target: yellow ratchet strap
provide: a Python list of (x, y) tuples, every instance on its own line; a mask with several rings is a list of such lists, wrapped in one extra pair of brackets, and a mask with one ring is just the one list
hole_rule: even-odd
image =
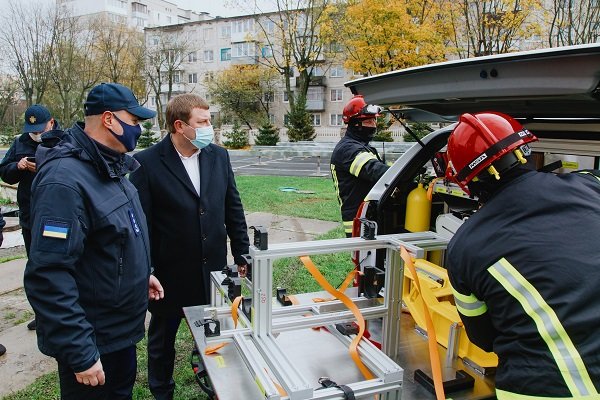
[[(426, 322), (427, 328), (428, 344), (433, 378), (436, 396), (436, 400), (445, 400), (445, 396), (442, 377), (441, 368), (437, 344), (437, 340), (432, 320), (426, 302), (423, 301), (424, 314)], [(416, 288), (420, 295), (421, 291), (419, 279), (411, 256), (404, 246), (401, 246), (401, 257), (413, 276)]]
[(342, 292), (334, 288), (323, 276), (312, 261), (309, 256), (301, 256), (300, 259), (309, 272), (321, 287), (329, 293), (338, 299), (352, 312), (356, 319), (359, 327), (359, 332), (352, 341), (349, 348), (350, 355), (363, 375), (367, 379), (372, 379), (375, 377), (362, 361), (358, 352), (358, 345), (363, 336), (365, 329), (365, 321), (358, 307)]

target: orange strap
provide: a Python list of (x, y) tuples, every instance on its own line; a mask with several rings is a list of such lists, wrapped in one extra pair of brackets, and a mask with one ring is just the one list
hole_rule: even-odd
[(216, 353), (222, 348), (228, 344), (229, 343), (223, 342), (221, 343), (219, 343), (212, 346), (207, 346), (204, 351), (205, 355), (208, 355)]
[(238, 320), (238, 311), (239, 305), (241, 302), (243, 298), (243, 296), (237, 296), (232, 303), (231, 308), (231, 314), (234, 324), (234, 328), (238, 327), (237, 326)]
[[(442, 375), (438, 349), (437, 340), (432, 320), (426, 303), (423, 300), (424, 315), (426, 320), (429, 352), (433, 378), (436, 395), (436, 400), (445, 400), (445, 395), (443, 385)], [(420, 282), (411, 256), (404, 246), (401, 246), (401, 257), (413, 276), (415, 285), (418, 292), (421, 293)]]
[(427, 199), (430, 201), (432, 201), (434, 185), (437, 180), (442, 179), (439, 177), (435, 177), (429, 184), (429, 186), (427, 190)]
[(300, 259), (304, 265), (321, 287), (329, 293), (338, 299), (352, 312), (356, 319), (359, 327), (359, 332), (352, 341), (349, 348), (350, 354), (353, 360), (356, 364), (363, 375), (367, 379), (373, 379), (374, 376), (361, 360), (358, 351), (358, 345), (363, 336), (365, 329), (365, 321), (357, 306), (342, 292), (334, 288), (323, 276), (312, 261), (309, 256), (301, 256)]

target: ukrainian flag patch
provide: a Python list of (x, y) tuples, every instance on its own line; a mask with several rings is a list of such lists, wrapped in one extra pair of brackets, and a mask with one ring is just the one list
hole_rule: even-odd
[(67, 239), (69, 234), (69, 224), (63, 223), (56, 221), (48, 221), (44, 224), (44, 228), (41, 236), (61, 239)]

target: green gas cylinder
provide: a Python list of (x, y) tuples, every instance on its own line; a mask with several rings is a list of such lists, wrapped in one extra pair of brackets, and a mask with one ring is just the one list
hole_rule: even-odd
[(427, 231), (430, 229), (431, 203), (427, 196), (427, 192), (422, 183), (418, 183), (418, 186), (409, 193), (407, 197), (407, 202), (405, 220), (405, 229), (411, 232), (418, 232)]

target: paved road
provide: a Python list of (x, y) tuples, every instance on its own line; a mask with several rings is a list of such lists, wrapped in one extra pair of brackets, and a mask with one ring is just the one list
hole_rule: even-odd
[(288, 176), (310, 176), (331, 177), (329, 166), (329, 159), (323, 159), (323, 157), (292, 157), (286, 158), (267, 156), (263, 156), (259, 157), (252, 155), (237, 154), (230, 153), (231, 161), (234, 172), (238, 175), (265, 175)]

